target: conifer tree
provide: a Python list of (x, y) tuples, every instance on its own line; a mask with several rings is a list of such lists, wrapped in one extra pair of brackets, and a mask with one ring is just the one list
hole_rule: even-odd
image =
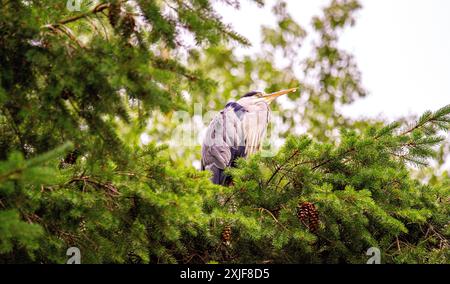
[[(212, 1), (199, 0), (129, 1), (121, 0), (83, 1), (79, 11), (67, 9), (65, 1), (0, 1), (0, 221), (0, 263), (66, 263), (66, 249), (74, 246), (80, 249), (83, 263), (329, 263), (365, 263), (368, 247), (379, 247), (384, 263), (448, 263), (450, 258), (449, 239), (450, 191), (448, 175), (438, 175), (425, 184), (411, 175), (411, 165), (425, 166), (434, 155), (450, 125), (450, 106), (424, 114), (414, 123), (348, 122), (335, 109), (336, 101), (347, 103), (365, 94), (360, 85), (359, 74), (351, 56), (337, 48), (337, 31), (353, 22), (352, 13), (360, 7), (357, 1), (333, 1), (313, 23), (320, 38), (304, 71), (309, 77), (301, 81), (287, 68), (279, 69), (271, 65), (274, 50), (281, 48), (294, 57), (306, 33), (288, 14), (283, 0), (274, 5), (278, 28), (264, 28), (265, 53), (254, 58), (247, 58), (241, 63), (227, 47), (228, 42), (246, 45), (248, 41), (221, 21)], [(291, 135), (276, 156), (269, 158), (258, 155), (239, 161), (238, 168), (230, 170), (235, 184), (231, 187), (212, 185), (207, 172), (198, 171), (171, 157), (172, 150), (161, 144), (172, 125), (155, 124), (154, 133), (158, 135), (148, 146), (139, 144), (139, 136), (157, 111), (169, 118), (173, 111), (190, 108), (183, 97), (184, 90), (200, 102), (213, 101), (218, 104), (232, 93), (250, 87), (251, 76), (232, 76), (232, 67), (242, 74), (250, 68), (258, 74), (270, 74), (264, 80), (272, 83), (268, 89), (300, 84), (308, 95), (306, 119), (310, 135)], [(334, 137), (323, 133), (341, 126), (340, 136)], [(212, 98), (219, 86), (225, 98)], [(190, 36), (195, 43), (194, 49), (184, 41)], [(223, 1), (237, 8), (239, 1)], [(334, 69), (343, 65), (349, 66), (336, 73)]]
[[(63, 263), (66, 257), (65, 250), (71, 246), (80, 247), (85, 262), (182, 262), (189, 245), (180, 240), (193, 236), (208, 234), (209, 220), (215, 216), (204, 212), (204, 204), (210, 196), (221, 191), (209, 183), (208, 177), (191, 169), (178, 169), (174, 163), (158, 154), (163, 148), (153, 145), (144, 148), (139, 145), (139, 136), (152, 111), (158, 109), (165, 113), (185, 107), (181, 94), (183, 90), (209, 90), (213, 83), (199, 71), (187, 67), (176, 53), (187, 49), (180, 35), (191, 34), (197, 45), (212, 46), (229, 40), (247, 44), (247, 40), (224, 24), (209, 1), (110, 1), (83, 1), (79, 11), (66, 8), (66, 1), (1, 1), (0, 24), (0, 158), (4, 161), (0, 170), (1, 262), (18, 262)], [(57, 148), (70, 141), (74, 145), (71, 150)]]
[[(450, 105), (435, 112), (426, 112), (412, 125), (393, 123), (383, 127), (375, 126), (368, 127), (364, 132), (342, 129), (339, 144), (321, 143), (307, 136), (290, 137), (276, 157), (272, 158), (254, 157), (248, 161), (242, 160), (238, 169), (232, 170), (235, 185), (232, 199), (239, 204), (240, 214), (260, 220), (259, 225), (253, 232), (238, 230), (236, 249), (243, 258), (237, 261), (251, 261), (246, 257), (258, 253), (257, 259), (273, 262), (364, 263), (365, 251), (372, 246), (381, 249), (383, 263), (448, 263), (449, 251), (449, 225), (450, 208), (449, 204), (450, 188), (446, 184), (425, 185), (411, 178), (408, 165), (424, 166), (436, 153), (434, 147), (446, 139), (439, 134), (450, 130)], [(311, 212), (315, 217), (315, 223), (319, 222), (319, 228), (311, 229), (311, 220), (305, 220)], [(308, 213), (304, 208), (306, 204), (314, 205)]]

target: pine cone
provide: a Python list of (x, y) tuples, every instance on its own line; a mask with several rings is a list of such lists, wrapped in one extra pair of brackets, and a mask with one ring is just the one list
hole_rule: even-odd
[(313, 203), (308, 202), (304, 202), (298, 205), (297, 216), (300, 222), (306, 226), (311, 232), (316, 232), (319, 227), (319, 218), (318, 211)]
[(60, 163), (59, 166), (59, 168), (66, 168), (70, 166), (71, 165), (75, 164), (78, 158), (80, 153), (79, 150), (75, 149), (74, 150), (68, 153)]
[(75, 164), (77, 159), (79, 155), (79, 151), (76, 149), (68, 153), (64, 159), (64, 163), (72, 165)]
[(229, 245), (231, 240), (232, 232), (231, 227), (230, 225), (226, 225), (223, 230), (221, 236), (223, 245), (224, 244)]
[(111, 3), (110, 6), (108, 15), (109, 21), (112, 27), (116, 27), (116, 26), (118, 23), (120, 16), (121, 8), (120, 3), (116, 2), (117, 3)]
[(129, 38), (132, 34), (134, 32), (136, 24), (134, 17), (132, 14), (126, 13), (122, 20), (121, 27), (121, 32), (124, 37)]

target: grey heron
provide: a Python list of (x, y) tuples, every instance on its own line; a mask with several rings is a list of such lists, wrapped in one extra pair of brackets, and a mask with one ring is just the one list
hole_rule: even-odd
[(231, 181), (229, 176), (225, 175), (224, 170), (228, 167), (234, 167), (236, 159), (255, 153), (261, 149), (263, 139), (264, 139), (270, 119), (271, 112), (269, 107), (270, 103), (278, 97), (295, 91), (299, 88), (292, 88), (268, 94), (258, 91), (253, 91), (246, 94), (237, 101), (228, 103), (223, 110), (214, 117), (208, 127), (202, 146), (202, 155), (201, 164), (202, 170), (208, 170), (212, 172), (212, 179), (213, 183), (223, 185), (228, 185)]

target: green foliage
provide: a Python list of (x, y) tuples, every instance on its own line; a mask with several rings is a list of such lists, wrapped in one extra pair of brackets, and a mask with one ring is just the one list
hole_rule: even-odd
[[(304, 262), (333, 263), (364, 263), (365, 251), (372, 246), (381, 249), (383, 262), (390, 263), (418, 262), (423, 263), (448, 263), (449, 244), (448, 231), (450, 208), (448, 203), (450, 195), (448, 184), (434, 184), (424, 185), (410, 177), (406, 163), (422, 165), (435, 153), (433, 146), (443, 141), (436, 131), (435, 124), (439, 122), (440, 129), (449, 130), (450, 110), (447, 106), (435, 112), (428, 112), (413, 125), (404, 127), (399, 122), (382, 127), (371, 127), (361, 134), (354, 131), (342, 130), (339, 145), (319, 143), (306, 136), (290, 137), (281, 151), (273, 159), (256, 156), (249, 160), (241, 160), (239, 168), (231, 170), (234, 180), (234, 198), (239, 207), (244, 209), (247, 215), (259, 220), (264, 226), (250, 238), (237, 238), (236, 250), (244, 257), (236, 261)], [(316, 204), (320, 217), (320, 231), (311, 233), (296, 217), (296, 205), (305, 201)], [(250, 249), (259, 253), (249, 260)]]
[(7, 160), (0, 163), (0, 230), (1, 234), (0, 245), (0, 254), (10, 257), (11, 261), (17, 262), (20, 261), (18, 255), (24, 254), (31, 260), (35, 259), (34, 251), (39, 248), (39, 240), (44, 236), (44, 231), (42, 227), (37, 224), (33, 218), (35, 215), (30, 214), (29, 206), (33, 206), (33, 196), (42, 189), (43, 183), (55, 181), (54, 172), (51, 168), (42, 165), (54, 159), (59, 156), (72, 146), (69, 142), (68, 144), (29, 160), (24, 160), (23, 155), (18, 152), (13, 152)]
[[(0, 263), (66, 263), (66, 249), (73, 246), (80, 248), (83, 263), (217, 263), (230, 262), (319, 263), (330, 262), (365, 263), (367, 248), (374, 246), (381, 248), (383, 263), (449, 263), (449, 220), (450, 180), (447, 174), (433, 174), (427, 184), (413, 178), (409, 165), (425, 165), (433, 157), (443, 160), (434, 152), (443, 139), (440, 135), (449, 129), (450, 106), (425, 114), (412, 124), (349, 121), (336, 111), (337, 104), (346, 104), (365, 95), (360, 83), (360, 76), (352, 57), (337, 47), (338, 32), (354, 22), (353, 13), (361, 7), (356, 1), (332, 1), (312, 23), (319, 40), (314, 42), (311, 56), (301, 59), (299, 50), (307, 37), (306, 31), (289, 15), (285, 1), (277, 1), (273, 8), (277, 26), (262, 28), (262, 52), (253, 56), (238, 57), (230, 43), (250, 44), (223, 22), (214, 9), (214, 1), (197, 0), (181, 1), (101, 1), (97, 4), (83, 4), (80, 11), (68, 11), (65, 1), (0, 1), (0, 202)], [(239, 167), (230, 170), (235, 184), (228, 188), (212, 185), (209, 174), (184, 166), (199, 156), (199, 149), (168, 148), (160, 143), (168, 141), (175, 125), (173, 112), (177, 110), (193, 111), (188, 102), (198, 102), (216, 110), (229, 99), (256, 87), (255, 77), (267, 91), (301, 85), (302, 97), (291, 96), (288, 101), (297, 107), (283, 110), (284, 137), (293, 131), (300, 120), (311, 136), (290, 135), (276, 157), (268, 158), (258, 155), (239, 161)], [(299, 202), (312, 202), (319, 212), (320, 228), (312, 233), (296, 216)], [(220, 240), (223, 229), (229, 225), (233, 234), (229, 245)], [(145, 147), (138, 141), (144, 130), (154, 141)], [(279, 51), (289, 60), (286, 66), (275, 65)], [(184, 42), (189, 36), (196, 43), (193, 48)], [(239, 8), (239, 1), (224, 1), (228, 5)], [(299, 120), (299, 105), (303, 108), (303, 118)], [(340, 127), (340, 136), (332, 133)]]
[[(137, 259), (144, 262), (181, 262), (190, 245), (186, 239), (195, 237), (209, 240), (210, 219), (214, 218), (213, 210), (205, 211), (206, 203), (214, 204), (212, 195), (222, 191), (209, 183), (207, 175), (191, 169), (178, 168), (175, 163), (156, 154), (162, 149), (155, 146), (139, 147), (139, 137), (152, 111), (159, 110), (163, 113), (185, 108), (182, 91), (209, 90), (215, 83), (199, 71), (188, 67), (178, 54), (179, 49), (186, 49), (182, 38), (188, 34), (195, 38), (198, 45), (211, 46), (230, 41), (246, 44), (247, 40), (222, 23), (209, 1), (123, 1), (113, 0), (81, 5), (81, 11), (68, 11), (65, 1), (1, 1), (0, 26), (0, 159), (5, 161), (0, 164), (1, 262), (64, 262), (66, 249), (71, 245), (81, 248), (84, 262), (127, 262)], [(71, 140), (74, 148), (67, 146), (51, 150)], [(209, 241), (200, 246), (210, 246)]]

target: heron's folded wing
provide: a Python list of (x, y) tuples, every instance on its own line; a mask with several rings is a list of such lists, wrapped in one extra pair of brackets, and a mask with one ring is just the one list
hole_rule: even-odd
[(225, 169), (228, 165), (230, 163), (231, 157), (231, 152), (229, 147), (225, 146), (204, 146), (202, 149), (202, 159), (206, 169), (210, 169), (213, 165), (214, 166), (220, 169)]
[(224, 120), (222, 114), (218, 114), (211, 122), (207, 130), (206, 135), (203, 141), (202, 150), (202, 161), (206, 169), (210, 169), (213, 165), (214, 166), (220, 169), (224, 169), (230, 163), (231, 157), (231, 152), (226, 142), (225, 130), (224, 125)]
[(203, 142), (202, 151), (202, 162), (205, 168), (209, 168), (213, 165), (220, 169), (224, 169), (229, 166), (233, 166), (234, 160), (240, 157), (244, 156), (245, 139), (242, 126), (241, 108), (237, 113), (236, 107), (230, 106), (219, 113), (212, 121), (209, 126)]

